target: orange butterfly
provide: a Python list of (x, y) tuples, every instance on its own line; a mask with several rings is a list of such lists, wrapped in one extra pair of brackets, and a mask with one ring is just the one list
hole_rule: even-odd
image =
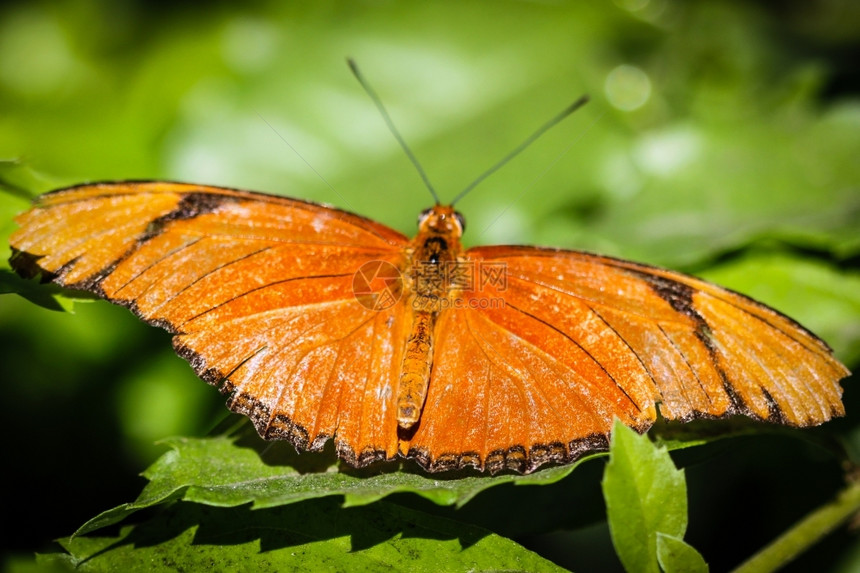
[(494, 473), (506, 469), (527, 473), (548, 462), (565, 463), (606, 445), (614, 417), (643, 432), (661, 415), (679, 420), (740, 414), (795, 426), (812, 426), (844, 413), (839, 380), (849, 374), (823, 341), (774, 309), (702, 280), (663, 269), (582, 252), (519, 246), (460, 247), (465, 220), (451, 207), (437, 205), (421, 214), (418, 233), (412, 240), (376, 222), (337, 209), (298, 200), (217, 187), (165, 182), (119, 182), (77, 186), (40, 196), (33, 208), (17, 218), (20, 228), (11, 237), (13, 267), (24, 275), (41, 274), (64, 286), (91, 291), (131, 309), (144, 320), (173, 332), (175, 349), (203, 379), (230, 395), (229, 408), (249, 416), (264, 439), (287, 439), (299, 449), (318, 451), (333, 437), (339, 456), (354, 467), (406, 455), (431, 472), (471, 466)]

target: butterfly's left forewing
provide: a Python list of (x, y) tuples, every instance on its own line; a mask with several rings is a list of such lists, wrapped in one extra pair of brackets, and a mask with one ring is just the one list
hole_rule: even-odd
[(400, 267), (406, 238), (383, 225), (331, 208), (300, 201), (216, 187), (168, 183), (118, 183), (75, 187), (41, 196), (35, 208), (19, 217), (20, 228), (10, 239), (17, 254), (12, 261), (21, 271), (49, 273), (59, 284), (93, 291), (136, 312), (139, 316), (174, 333), (174, 346), (204, 379), (230, 393), (230, 408), (250, 416), (263, 437), (288, 439), (301, 448), (320, 449), (327, 438), (335, 436), (340, 455), (355, 465), (394, 456), (398, 448), (393, 403), (402, 355), (403, 329), (410, 325), (404, 301), (377, 311), (357, 302), (352, 288), (355, 272), (367, 262), (384, 261)]

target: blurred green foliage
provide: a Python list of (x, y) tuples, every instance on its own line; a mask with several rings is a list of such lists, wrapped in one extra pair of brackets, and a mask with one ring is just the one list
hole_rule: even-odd
[[(357, 2), (144, 3), (131, 1), (6, 2), (0, 9), (0, 187), (0, 257), (6, 261), (13, 216), (28, 206), (22, 195), (85, 181), (109, 179), (174, 179), (253, 189), (331, 203), (412, 234), (417, 213), (431, 201), (419, 178), (346, 68), (344, 57), (356, 58), (445, 201), (544, 121), (585, 92), (593, 100), (461, 201), (469, 242), (542, 244), (593, 250), (694, 272), (770, 303), (823, 336), (850, 368), (860, 364), (860, 104), (856, 57), (860, 42), (860, 6), (851, 0), (779, 1), (758, 5), (738, 1), (616, 0), (612, 3), (483, 1)], [(226, 414), (221, 399), (170, 352), (169, 335), (141, 324), (125, 310), (102, 303), (75, 305), (75, 314), (51, 312), (15, 296), (0, 294), (0, 347), (8, 434), (3, 515), (15, 526), (2, 537), (11, 568), (27, 566), (27, 554), (68, 533), (100, 511), (135, 498), (143, 482), (135, 476), (161, 452), (152, 443), (173, 434), (203, 435)], [(809, 510), (831, 498), (842, 482), (839, 461), (792, 439), (765, 436), (714, 444), (676, 456), (688, 475), (690, 522), (686, 538), (717, 571), (735, 565)], [(591, 461), (561, 483), (578, 490), (573, 506), (558, 503), (562, 488), (518, 488), (480, 495), (456, 515), (513, 539), (567, 568), (618, 570), (601, 507), (586, 507), (599, 491)], [(860, 564), (855, 536), (837, 532), (795, 564), (798, 569), (849, 571)], [(845, 441), (856, 457), (860, 452), (860, 393), (845, 381), (848, 416), (820, 429)], [(489, 517), (500, 502), (515, 510), (580, 512), (577, 518), (531, 527)]]

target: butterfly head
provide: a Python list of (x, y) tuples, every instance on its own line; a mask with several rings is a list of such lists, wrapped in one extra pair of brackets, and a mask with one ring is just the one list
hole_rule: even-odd
[(436, 234), (461, 237), (465, 229), (465, 218), (451, 206), (436, 205), (421, 212), (418, 219), (419, 232), (424, 233)]

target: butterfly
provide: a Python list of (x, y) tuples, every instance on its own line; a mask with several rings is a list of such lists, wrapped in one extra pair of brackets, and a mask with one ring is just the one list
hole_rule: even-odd
[(472, 467), (493, 473), (505, 470), (527, 473), (549, 463), (568, 463), (592, 451), (606, 449), (614, 417), (643, 433), (661, 415), (668, 419), (722, 418), (737, 414), (798, 427), (817, 425), (844, 413), (839, 380), (850, 374), (823, 341), (786, 316), (747, 297), (696, 278), (668, 270), (586, 252), (524, 246), (461, 246), (466, 220), (451, 207), (438, 204), (420, 214), (417, 235), (411, 239), (377, 222), (328, 206), (261, 193), (186, 183), (130, 181), (87, 184), (47, 193), (16, 220), (20, 227), (11, 237), (12, 265), (18, 272), (96, 294), (173, 333), (173, 346), (202, 379), (229, 395), (228, 408), (249, 417), (262, 438), (287, 440), (300, 450), (318, 451), (333, 438), (338, 456), (354, 467), (399, 457), (411, 458), (430, 472)]

